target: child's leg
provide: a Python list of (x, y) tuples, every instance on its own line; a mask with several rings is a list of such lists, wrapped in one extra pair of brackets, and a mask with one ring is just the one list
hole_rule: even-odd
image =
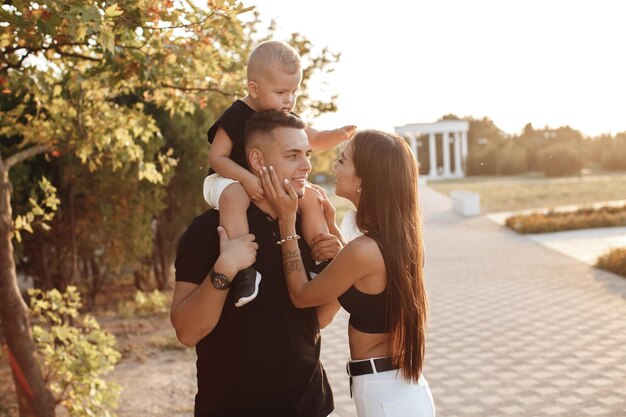
[[(219, 198), (220, 225), (225, 229), (230, 239), (236, 238), (250, 233), (247, 218), (247, 210), (250, 204), (250, 200), (241, 183), (232, 183), (223, 190)], [(261, 275), (251, 266), (238, 273), (233, 281), (233, 285), (232, 290), (236, 306), (241, 307), (254, 299), (258, 293), (259, 286), (261, 279)]]
[(298, 205), (302, 218), (302, 226), (301, 228), (303, 237), (309, 246), (312, 246), (312, 239), (321, 233), (329, 233), (329, 229), (324, 214), (323, 209), (319, 201), (319, 195), (315, 190), (307, 189), (302, 198), (298, 200)]
[(226, 187), (221, 194), (219, 198), (219, 223), (227, 232), (229, 239), (237, 238), (249, 233), (249, 228), (246, 213), (250, 204), (250, 200), (241, 184), (236, 182)]

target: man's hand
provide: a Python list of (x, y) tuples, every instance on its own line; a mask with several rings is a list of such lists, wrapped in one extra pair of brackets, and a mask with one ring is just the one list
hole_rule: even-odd
[(311, 252), (312, 258), (316, 261), (332, 260), (339, 252), (343, 247), (339, 237), (329, 233), (320, 233), (312, 239)]
[(264, 199), (264, 192), (262, 184), (261, 179), (254, 175), (255, 174), (251, 174), (242, 184), (243, 187), (252, 202), (258, 203)]
[(220, 251), (219, 260), (224, 263), (226, 267), (235, 271), (236, 272), (240, 271), (252, 265), (255, 261), (258, 248), (258, 244), (254, 241), (255, 237), (251, 234), (245, 235), (235, 239), (229, 239), (226, 230), (221, 227), (217, 228), (220, 240)]

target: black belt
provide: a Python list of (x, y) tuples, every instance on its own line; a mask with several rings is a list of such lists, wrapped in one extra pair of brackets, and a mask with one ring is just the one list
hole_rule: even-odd
[(380, 358), (358, 361), (349, 361), (346, 365), (346, 370), (350, 378), (350, 395), (352, 398), (352, 386), (353, 384), (352, 377), (357, 376), (383, 372), (399, 368), (393, 364), (392, 356)]
[(373, 359), (358, 361), (348, 361), (346, 368), (348, 375), (352, 376), (356, 376), (369, 374), (383, 372), (399, 368), (393, 364), (392, 357), (384, 357), (382, 358)]

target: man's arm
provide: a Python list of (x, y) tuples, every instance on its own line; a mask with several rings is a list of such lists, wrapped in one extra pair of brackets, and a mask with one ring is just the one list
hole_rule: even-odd
[[(170, 318), (178, 338), (185, 346), (192, 347), (213, 330), (219, 321), (229, 290), (217, 289), (213, 286), (211, 279), (206, 276), (200, 280), (208, 267), (204, 264), (211, 251), (211, 245), (205, 245), (203, 240), (198, 240), (197, 236), (204, 237), (208, 232), (192, 224), (182, 237), (178, 247), (176, 264), (177, 268), (177, 276), (183, 278), (193, 278), (191, 282), (177, 280), (171, 305)], [(218, 228), (219, 238), (219, 255), (213, 266), (214, 271), (225, 276), (231, 282), (237, 272), (251, 265), (255, 260), (258, 246), (254, 241), (254, 236), (250, 234), (229, 240), (224, 228)], [(214, 245), (213, 250), (218, 251)]]
[[(176, 282), (171, 306), (170, 319), (172, 324), (176, 331), (177, 337), (181, 343), (188, 347), (193, 347), (213, 330), (218, 322), (229, 290), (219, 290), (213, 287), (210, 278), (205, 278), (201, 285), (180, 281)], [(214, 266), (214, 270), (224, 275), (231, 281), (238, 271), (234, 268), (228, 267), (218, 259)]]

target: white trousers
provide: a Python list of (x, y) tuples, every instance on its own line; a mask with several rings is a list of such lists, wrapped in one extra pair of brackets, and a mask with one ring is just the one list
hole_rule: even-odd
[(421, 376), (417, 383), (408, 384), (397, 369), (383, 372), (358, 376), (353, 377), (353, 395), (359, 417), (435, 417), (435, 407), (429, 386), (425, 378)]

